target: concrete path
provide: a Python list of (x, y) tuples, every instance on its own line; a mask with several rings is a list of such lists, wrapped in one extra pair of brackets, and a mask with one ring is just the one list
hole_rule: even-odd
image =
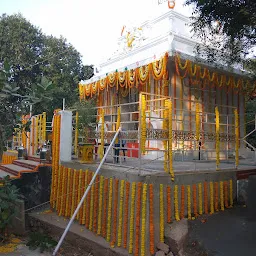
[(252, 219), (250, 212), (247, 208), (240, 207), (236, 207), (236, 208), (228, 210), (224, 212), (220, 212), (211, 216), (202, 217), (207, 220), (204, 224), (202, 221), (202, 218), (190, 222), (191, 226), (191, 239), (197, 241), (208, 251), (208, 255), (221, 256), (251, 256), (256, 255), (256, 215)]

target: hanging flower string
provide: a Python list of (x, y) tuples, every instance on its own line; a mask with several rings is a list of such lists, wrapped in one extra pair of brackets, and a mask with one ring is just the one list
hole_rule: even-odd
[(99, 200), (98, 209), (99, 207), (98, 214), (98, 222), (97, 231), (97, 235), (100, 235), (101, 234), (102, 226), (102, 217), (103, 201), (103, 192), (104, 180), (104, 176), (100, 176), (100, 181), (99, 196)]
[(163, 188), (163, 184), (160, 184), (159, 197), (160, 195), (159, 200), (159, 209), (160, 225), (159, 223), (160, 227), (159, 229), (160, 233), (160, 242), (164, 242), (164, 197)]
[(130, 206), (131, 204), (130, 211), (130, 220), (129, 225), (130, 229), (129, 234), (129, 253), (132, 254), (133, 252), (133, 247), (134, 231), (134, 224), (135, 208), (135, 203), (136, 187), (136, 182), (133, 182), (132, 185), (131, 195), (131, 199)]
[(169, 186), (166, 187), (166, 191), (167, 197), (166, 195), (167, 201), (167, 223), (171, 223), (172, 221), (171, 205), (171, 187)]
[(129, 209), (129, 205), (130, 189), (130, 182), (126, 181), (125, 186), (125, 198), (124, 213), (124, 217), (123, 234), (123, 247), (126, 248), (127, 248), (127, 243), (128, 227), (128, 221)]
[(204, 182), (204, 213), (207, 214), (208, 214), (208, 183), (206, 182)]
[(185, 206), (185, 186), (183, 185), (181, 185), (181, 205), (180, 218), (182, 219), (184, 218)]
[(188, 216), (188, 220), (191, 220), (192, 219), (191, 210), (191, 189), (190, 185), (187, 185), (187, 206)]
[(232, 179), (229, 180), (229, 184), (230, 194), (229, 192), (230, 200), (230, 206), (232, 209), (233, 205), (233, 183)]
[[(167, 145), (168, 147), (168, 142), (167, 140), (163, 140), (164, 150), (164, 169), (167, 174), (168, 172), (168, 149)], [(168, 107), (169, 105), (168, 100), (165, 100), (165, 106), (164, 115), (163, 126), (163, 130), (169, 131), (168, 130), (168, 111), (169, 111)]]
[(124, 189), (125, 181), (123, 180), (121, 180), (120, 191), (119, 205), (119, 209), (118, 226), (118, 237), (117, 246), (120, 247), (122, 243), (122, 239), (123, 223), (123, 211), (124, 195)]
[(198, 189), (199, 203), (199, 214), (202, 215), (203, 213), (203, 204), (202, 189), (202, 183), (199, 183), (198, 185)]
[(139, 245), (140, 231), (140, 227), (141, 209), (141, 195), (142, 183), (140, 182), (138, 183), (137, 184), (137, 193), (136, 210), (136, 223), (135, 238), (135, 242), (134, 255), (137, 256), (139, 255)]
[(215, 107), (215, 111), (216, 125), (216, 169), (219, 170), (220, 160), (220, 132), (219, 134), (220, 130), (220, 119), (218, 107)]
[(155, 253), (154, 242), (154, 230), (155, 232), (154, 225), (154, 195), (153, 184), (149, 184), (149, 237), (150, 243), (149, 241), (150, 253), (153, 255)]
[(218, 182), (215, 182), (215, 211), (219, 211), (219, 200), (218, 193), (219, 195), (218, 190)]
[(109, 182), (109, 186), (108, 203), (108, 212), (107, 229), (107, 236), (106, 240), (109, 242), (110, 241), (111, 231), (112, 212), (112, 206), (113, 190), (113, 178), (110, 178)]
[(224, 196), (223, 185), (223, 181), (220, 181), (220, 202), (221, 210), (224, 211)]
[(102, 231), (102, 235), (105, 239), (106, 238), (107, 230), (107, 221), (108, 211), (107, 213), (108, 207), (107, 209), (108, 203), (108, 192), (109, 194), (108, 187), (108, 178), (105, 178), (104, 183), (104, 192), (103, 209), (103, 214)]
[(178, 194), (178, 185), (175, 185), (174, 188), (174, 205), (175, 217), (176, 221), (179, 221), (180, 219), (179, 213), (179, 209)]
[(171, 180), (174, 181), (175, 176), (174, 178), (173, 164), (173, 160), (172, 145), (173, 138), (172, 137), (172, 102), (173, 101), (169, 100), (168, 105), (168, 110), (169, 128), (168, 126), (169, 130), (169, 131), (168, 148), (169, 146), (168, 150), (169, 154), (169, 172), (171, 176)]
[(145, 248), (146, 240), (146, 225), (147, 201), (147, 184), (143, 184), (142, 201), (142, 208), (141, 225), (141, 244), (140, 248), (141, 252), (140, 254), (141, 256), (145, 256), (146, 254)]
[(213, 182), (210, 182), (210, 214), (213, 214), (214, 212), (214, 193)]
[(146, 138), (147, 134), (145, 133), (147, 133), (146, 128), (146, 100), (145, 95), (141, 95), (141, 137), (140, 141), (141, 153), (144, 154), (145, 154), (146, 150), (145, 151)]
[(229, 199), (228, 196), (228, 183), (226, 180), (224, 183), (224, 202), (225, 208), (229, 208), (228, 199)]
[(193, 184), (193, 206), (194, 216), (195, 218), (198, 217), (197, 204), (197, 189), (196, 184)]

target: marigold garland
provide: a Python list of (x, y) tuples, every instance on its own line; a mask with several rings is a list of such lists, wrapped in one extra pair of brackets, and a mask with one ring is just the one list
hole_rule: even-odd
[[(120, 129), (121, 123), (121, 107), (119, 106), (117, 110), (117, 118), (116, 127), (116, 131), (118, 131), (119, 127)], [(118, 143), (118, 137), (116, 140), (116, 143)]]
[(220, 119), (218, 107), (215, 107), (216, 129), (216, 169), (219, 170), (220, 160), (220, 132), (219, 134), (220, 130)]
[(90, 213), (89, 217), (90, 215), (89, 220), (89, 230), (91, 230), (92, 232), (93, 228), (93, 223), (94, 215), (93, 217), (94, 209), (94, 200), (95, 188), (95, 184), (92, 184), (91, 189), (90, 204)]
[(73, 179), (72, 184), (73, 182), (72, 195), (72, 199), (71, 212), (70, 216), (71, 218), (75, 210), (75, 207), (77, 203), (76, 201), (77, 197), (77, 182), (76, 184), (77, 178), (77, 173), (79, 173), (75, 170), (73, 170)]
[(215, 182), (215, 211), (219, 211), (219, 204), (218, 189), (218, 182)]
[(146, 100), (145, 95), (141, 95), (141, 132), (140, 141), (141, 153), (144, 154), (145, 154), (146, 150), (145, 151), (146, 138), (147, 134), (145, 133), (147, 133), (146, 128)]
[(223, 181), (220, 181), (220, 200), (221, 210), (224, 211), (224, 196), (223, 185)]
[(110, 178), (109, 181), (109, 186), (108, 203), (108, 211), (107, 228), (107, 236), (106, 240), (109, 242), (110, 241), (111, 233), (111, 229), (112, 213), (112, 206), (113, 190), (113, 178)]
[(122, 231), (123, 225), (123, 211), (124, 195), (124, 189), (125, 181), (123, 180), (121, 180), (120, 191), (119, 205), (119, 209), (118, 226), (118, 233), (117, 246), (120, 247), (122, 242), (122, 233), (123, 229)]
[(126, 181), (125, 186), (125, 198), (124, 213), (124, 217), (123, 234), (123, 247), (126, 248), (127, 248), (127, 244), (128, 228), (128, 222), (129, 208), (129, 204), (130, 188), (130, 182)]
[(132, 185), (131, 195), (131, 199), (130, 206), (131, 204), (130, 211), (130, 217), (129, 228), (130, 226), (129, 235), (129, 252), (131, 255), (133, 251), (133, 247), (134, 231), (134, 224), (135, 208), (135, 203), (136, 187), (136, 182), (133, 182)]
[(63, 177), (62, 177), (61, 194), (61, 205), (60, 209), (59, 216), (64, 216), (65, 214), (65, 209), (66, 199), (66, 195), (67, 185), (66, 187), (67, 181), (67, 168), (64, 167), (63, 170), (63, 174), (62, 172)]
[(146, 232), (146, 221), (147, 199), (147, 184), (143, 184), (142, 201), (142, 208), (141, 225), (141, 243), (140, 250), (141, 250), (140, 254), (141, 256), (145, 256), (145, 252)]
[(239, 163), (239, 121), (238, 110), (236, 109), (234, 110), (235, 120), (235, 164), (236, 168), (238, 167)]
[(160, 195), (159, 202), (159, 214), (160, 222), (159, 226), (160, 225), (159, 229), (160, 233), (160, 242), (164, 242), (164, 195), (163, 191), (164, 187), (163, 184), (160, 184), (159, 197)]
[[(82, 175), (83, 171), (81, 168), (79, 171), (78, 185), (77, 200), (79, 203), (81, 199), (81, 193), (82, 179)], [(79, 220), (79, 211), (76, 217), (77, 220)]]
[[(80, 202), (84, 194), (85, 190), (85, 186), (86, 186), (85, 182), (85, 178), (86, 172), (82, 171), (82, 179), (80, 193), (81, 193), (80, 196), (81, 197), (79, 201)], [(83, 217), (83, 211), (84, 207), (81, 207), (78, 213), (79, 213), (79, 223), (82, 224), (84, 223), (83, 220), (84, 222)], [(85, 200), (84, 203), (85, 205)]]
[(208, 214), (208, 183), (206, 182), (204, 182), (204, 210), (205, 214)]
[(202, 190), (202, 183), (200, 183), (198, 184), (198, 188), (199, 202), (199, 214), (202, 215), (203, 213), (203, 205)]
[(191, 220), (192, 219), (191, 210), (191, 189), (190, 185), (187, 185), (187, 206), (188, 216), (188, 220)]
[(197, 202), (197, 189), (196, 184), (193, 184), (192, 188), (193, 190), (193, 209), (195, 218), (198, 217)]
[(174, 205), (175, 217), (176, 221), (179, 221), (180, 219), (179, 213), (179, 209), (178, 194), (178, 185), (175, 185), (174, 188)]
[(98, 208), (99, 206), (98, 215), (98, 220), (97, 235), (100, 235), (101, 234), (102, 222), (102, 215), (103, 194), (104, 178), (104, 176), (100, 176), (100, 180), (99, 197), (99, 201)]
[(153, 254), (155, 253), (154, 242), (154, 195), (153, 184), (149, 184), (149, 236), (150, 242), (149, 240), (150, 253)]
[(101, 143), (99, 149), (100, 160), (101, 158), (102, 160), (104, 153), (104, 139), (105, 135), (104, 126), (105, 121), (104, 116), (104, 109), (102, 109), (101, 112), (101, 132), (100, 130)]
[[(89, 229), (90, 221), (91, 203), (91, 199), (92, 189), (90, 189), (87, 196), (86, 201), (86, 216), (85, 225), (87, 229)], [(90, 184), (92, 177), (93, 173), (92, 175), (92, 172), (89, 172), (88, 174), (88, 178), (87, 183)]]
[(213, 182), (210, 182), (210, 214), (213, 214), (214, 212), (214, 193)]
[(105, 239), (106, 238), (107, 230), (107, 218), (108, 214), (107, 210), (109, 209), (107, 209), (108, 203), (108, 192), (109, 194), (108, 187), (108, 178), (105, 178), (104, 183), (104, 192), (103, 209), (103, 213), (102, 230), (102, 235)]
[(169, 120), (168, 124), (169, 128), (168, 126), (169, 134), (168, 145), (169, 149), (168, 147), (169, 157), (169, 171), (171, 176), (171, 180), (174, 181), (174, 175), (173, 166), (173, 162), (172, 143), (173, 140), (172, 135), (172, 102), (173, 101), (169, 100), (168, 105), (168, 114)]
[(172, 221), (171, 207), (172, 209), (171, 202), (171, 187), (169, 186), (166, 187), (166, 191), (167, 197), (166, 195), (167, 201), (167, 223), (171, 223)]
[(224, 183), (224, 203), (226, 208), (229, 208), (228, 199), (228, 183), (226, 180)]
[(180, 218), (182, 219), (184, 218), (185, 206), (185, 186), (183, 185), (181, 185), (181, 204), (180, 208), (181, 206), (180, 214)]
[(63, 167), (59, 166), (58, 177), (58, 186), (56, 198), (56, 210), (58, 214), (60, 211), (60, 203), (61, 199), (62, 179), (62, 168)]
[[(82, 174), (83, 180), (81, 184), (82, 186), (83, 187), (81, 191), (82, 191), (82, 197), (87, 188), (89, 184), (88, 178), (89, 176), (89, 170), (85, 170), (87, 171), (83, 172), (83, 176)], [(89, 216), (86, 216), (86, 199), (85, 199), (81, 208), (79, 209), (81, 209), (80, 213), (81, 217), (81, 224), (84, 225), (86, 224), (86, 217), (89, 218)]]
[(229, 197), (230, 201), (230, 206), (232, 209), (233, 205), (233, 181), (231, 178), (229, 181), (229, 185), (230, 193), (229, 192), (230, 199)]
[(139, 182), (137, 184), (137, 193), (136, 210), (136, 221), (135, 238), (135, 242), (134, 255), (137, 256), (139, 255), (139, 244), (140, 232), (140, 228), (141, 210), (141, 196), (142, 184), (143, 183)]
[(197, 144), (196, 146), (197, 150), (199, 146), (200, 132), (200, 109), (198, 101), (196, 104), (196, 121), (195, 119), (196, 123), (196, 138)]
[(118, 201), (119, 185), (119, 180), (117, 179), (115, 179), (114, 197), (113, 214), (113, 218), (112, 235), (112, 240), (110, 244), (112, 248), (113, 246), (114, 248), (115, 242), (116, 244), (117, 230), (117, 215)]
[[(167, 148), (168, 144), (168, 141), (166, 140), (163, 141), (164, 149), (164, 169), (167, 174), (168, 172), (168, 146)], [(168, 130), (168, 100), (165, 100), (165, 106), (164, 115), (163, 126), (163, 130), (169, 131)]]
[(63, 216), (68, 217), (70, 216), (69, 211), (70, 213), (70, 202), (71, 204), (70, 197), (70, 192), (71, 176), (71, 168), (68, 168), (67, 186), (67, 190), (66, 194), (67, 192), (66, 198), (66, 202), (65, 215)]
[(99, 175), (97, 175), (95, 181), (95, 185), (94, 202), (94, 210), (93, 217), (94, 215), (93, 222), (93, 232), (96, 233), (97, 231), (97, 225), (98, 209), (99, 193)]

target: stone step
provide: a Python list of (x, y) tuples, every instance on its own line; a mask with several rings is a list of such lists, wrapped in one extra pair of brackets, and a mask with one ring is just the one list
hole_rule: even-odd
[(8, 175), (14, 176), (18, 176), (19, 171), (18, 171), (14, 168), (13, 170), (12, 165), (13, 164), (9, 164), (5, 165), (0, 165), (0, 169), (7, 173), (8, 173)]
[(24, 168), (27, 168), (32, 170), (36, 168), (39, 164), (40, 163), (35, 161), (29, 160), (20, 160), (22, 159), (13, 161), (13, 164), (20, 166)]
[(0, 180), (9, 175), (10, 177), (10, 173), (5, 171), (1, 169), (1, 165), (0, 167)]

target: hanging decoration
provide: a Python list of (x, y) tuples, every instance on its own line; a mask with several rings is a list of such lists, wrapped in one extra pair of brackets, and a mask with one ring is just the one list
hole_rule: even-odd
[(191, 189), (190, 185), (187, 185), (187, 206), (188, 220), (191, 220), (192, 219), (191, 210)]
[(145, 95), (142, 94), (141, 97), (141, 130), (140, 143), (141, 153), (144, 154), (146, 153), (146, 149), (145, 148), (147, 131), (146, 128), (146, 100)]
[(163, 193), (164, 188), (163, 184), (160, 184), (159, 195), (159, 214), (160, 222), (159, 226), (160, 225), (159, 229), (160, 233), (160, 242), (164, 243), (164, 191)]
[(239, 164), (239, 121), (238, 110), (236, 109), (234, 110), (235, 122), (235, 167), (237, 168)]
[(154, 223), (154, 195), (153, 184), (149, 184), (149, 238), (150, 242), (149, 243), (150, 249), (150, 253), (153, 255), (155, 253), (154, 242), (154, 230), (155, 232)]
[(101, 114), (101, 128), (100, 132), (101, 142), (99, 149), (99, 151), (100, 159), (102, 159), (104, 155), (104, 145), (105, 129), (105, 115), (104, 110), (102, 107)]
[(174, 188), (174, 205), (175, 217), (176, 221), (179, 221), (180, 219), (179, 213), (179, 209), (178, 194), (178, 185), (175, 185)]
[(172, 213), (171, 208), (172, 210), (171, 201), (171, 188), (172, 187), (168, 186), (166, 188), (167, 207), (167, 223), (171, 223), (172, 221)]
[[(163, 141), (164, 149), (164, 169), (166, 173), (170, 172), (168, 170), (168, 158), (169, 160), (168, 153), (168, 142), (166, 139)], [(169, 104), (168, 100), (165, 100), (165, 106), (164, 115), (163, 126), (163, 130), (169, 131), (168, 130), (168, 113), (169, 109), (168, 108)]]
[(220, 160), (220, 117), (218, 107), (215, 107), (215, 111), (216, 127), (216, 170), (219, 170)]
[(200, 183), (198, 184), (198, 188), (199, 202), (199, 215), (202, 215), (203, 213), (203, 205), (202, 190), (202, 183)]
[(146, 223), (147, 205), (147, 184), (143, 184), (142, 199), (142, 208), (141, 225), (141, 239), (140, 254), (141, 256), (145, 256), (146, 254), (145, 250), (146, 240)]
[(117, 246), (120, 247), (122, 242), (122, 238), (123, 224), (123, 212), (124, 196), (124, 189), (125, 181), (123, 180), (121, 180), (120, 190), (119, 205), (119, 209), (118, 226), (118, 233)]
[(197, 150), (199, 148), (200, 132), (200, 109), (198, 101), (196, 104), (196, 121), (195, 119), (196, 123), (196, 146)]
[(175, 5), (175, 0), (168, 0), (168, 8), (170, 9), (174, 9)]
[(112, 205), (113, 201), (112, 203), (113, 193), (113, 178), (110, 178), (109, 181), (109, 186), (108, 203), (108, 211), (107, 228), (107, 236), (106, 240), (109, 242), (110, 241), (111, 231), (112, 212)]
[(134, 231), (134, 225), (135, 209), (135, 205), (136, 187), (136, 182), (133, 182), (132, 185), (131, 195), (130, 210), (130, 215), (129, 230), (130, 228), (129, 235), (129, 251), (128, 249), (129, 254), (131, 254), (133, 253), (133, 249)]
[(168, 102), (168, 120), (169, 118), (168, 125), (169, 134), (168, 143), (169, 160), (169, 172), (171, 176), (171, 180), (174, 181), (175, 176), (174, 178), (173, 161), (172, 144), (173, 139), (172, 136), (172, 102), (170, 99)]

